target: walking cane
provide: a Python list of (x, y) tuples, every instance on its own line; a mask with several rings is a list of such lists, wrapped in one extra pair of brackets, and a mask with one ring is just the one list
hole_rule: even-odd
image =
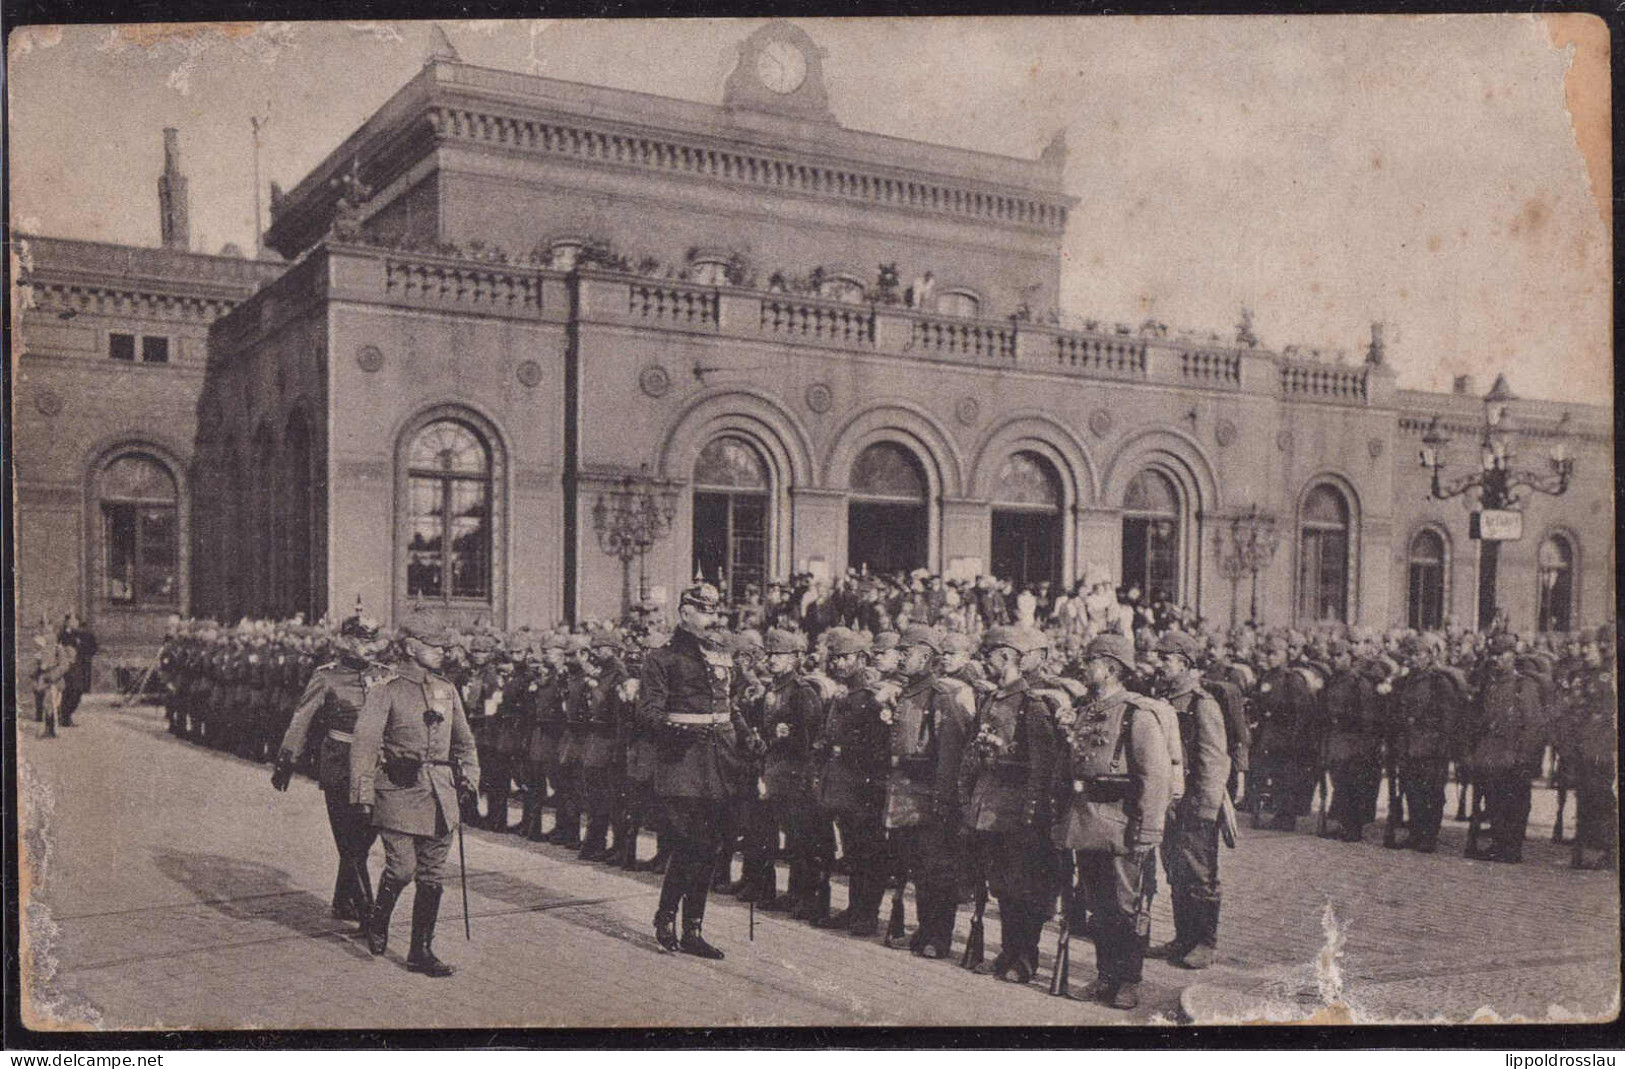
[(754, 924), (755, 902), (753, 897), (749, 904), (749, 940), (754, 942)]
[[(464, 921), (465, 927), (465, 940), (471, 941), (471, 931), (466, 874), (466, 857), (464, 841), (464, 827), (465, 821), (460, 817), (457, 828), (459, 859), (459, 870)], [(459, 776), (457, 780), (460, 806), (463, 789), (467, 786), (466, 782)]]

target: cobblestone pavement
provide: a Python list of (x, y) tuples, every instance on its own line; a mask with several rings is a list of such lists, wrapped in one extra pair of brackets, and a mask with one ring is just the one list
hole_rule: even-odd
[[(191, 1028), (806, 1025), (1100, 1025), (1205, 1020), (1293, 1019), (1328, 1010), (1351, 1019), (1600, 1018), (1616, 1013), (1619, 979), (1618, 886), (1613, 873), (1570, 871), (1565, 848), (1550, 844), (1551, 793), (1540, 790), (1524, 865), (1507, 866), (1461, 859), (1464, 825), (1449, 824), (1436, 857), (1381, 849), (1379, 827), (1359, 846), (1321, 841), (1309, 833), (1250, 831), (1223, 858), (1225, 908), (1218, 964), (1202, 974), (1148, 961), (1144, 1003), (1132, 1014), (1046, 995), (1052, 924), (1039, 983), (1021, 988), (759, 912), (752, 942), (744, 905), (714, 898), (705, 934), (729, 953), (718, 964), (658, 953), (650, 932), (658, 879), (579, 863), (569, 852), (481, 831), (467, 837), (473, 942), (464, 942), (457, 889), (449, 886), (435, 948), (460, 971), (450, 980), (431, 981), (403, 970), (411, 907), (397, 910), (389, 956), (377, 961), (327, 911), (335, 863), (319, 790), (302, 778), (284, 795), (269, 788), (269, 769), (168, 737), (159, 710), (93, 698), (58, 740), (39, 739), (34, 723), (21, 724), (19, 787), (26, 868), (25, 1021), (36, 1027)], [(1081, 939), (1073, 945), (1073, 985), (1092, 978), (1092, 949)], [(1164, 892), (1154, 910), (1155, 938), (1172, 927)], [(990, 958), (998, 924), (988, 924)]]

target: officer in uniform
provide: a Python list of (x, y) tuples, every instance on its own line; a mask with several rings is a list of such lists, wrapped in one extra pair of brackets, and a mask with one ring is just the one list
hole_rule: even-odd
[(961, 867), (957, 779), (977, 702), (970, 685), (935, 672), (943, 636), (936, 628), (913, 625), (900, 635), (902, 687), (891, 714), (890, 745), (891, 768), (886, 777), (885, 826), (893, 844), (894, 874), (899, 893), (909, 879), (915, 882), (918, 927), (908, 947), (915, 953), (933, 959), (946, 958), (950, 952), (958, 903), (957, 879)]
[(1056, 847), (1075, 851), (1079, 895), (1090, 916), (1090, 930), (1095, 946), (1098, 979), (1077, 996), (1121, 1009), (1136, 1008), (1149, 932), (1149, 909), (1155, 885), (1155, 848), (1163, 839), (1164, 823), (1173, 795), (1176, 772), (1171, 754), (1178, 751), (1178, 730), (1166, 705), (1127, 690), (1122, 679), (1134, 669), (1136, 651), (1128, 637), (1107, 633), (1092, 639), (1085, 651), (1085, 671), (1095, 697), (1068, 728), (1070, 760), (1059, 763), (1058, 777), (1065, 807), (1053, 830)]
[(433, 939), (453, 835), (460, 818), (459, 795), (472, 796), (480, 780), (476, 746), (456, 687), (436, 673), (455, 637), (425, 617), (410, 619), (402, 629), (403, 659), (388, 677), (369, 688), (357, 719), (351, 754), (351, 802), (369, 811), (385, 847), (385, 866), (366, 931), (369, 948), (375, 956), (386, 952), (390, 918), (400, 893), (415, 880), (409, 970), (431, 976), (449, 976), (453, 969), (433, 955)]
[(977, 643), (972, 636), (963, 632), (949, 632), (942, 637), (941, 675), (948, 678), (954, 678), (971, 686), (978, 694), (989, 692), (994, 688), (981, 665), (976, 661)]
[(982, 697), (962, 759), (958, 792), (964, 829), (968, 832), (972, 881), (984, 880), (999, 904), (1001, 952), (992, 964), (980, 968), (1000, 979), (1025, 984), (1037, 973), (1039, 936), (1053, 906), (1058, 878), (1055, 853), (1049, 839), (1055, 770), (1058, 762), (1057, 700), (1039, 694), (1046, 685), (1040, 673), (1050, 644), (1043, 634), (1030, 627), (1001, 625), (990, 628), (982, 640), (995, 689)]
[(1333, 791), (1328, 814), (1329, 825), (1320, 835), (1348, 842), (1361, 842), (1363, 826), (1374, 814), (1376, 792), (1380, 783), (1383, 721), (1381, 703), (1375, 686), (1387, 678), (1381, 663), (1371, 659), (1356, 662), (1355, 649), (1345, 639), (1335, 638), (1328, 645), (1331, 674), (1322, 693), (1325, 729), (1320, 762), (1332, 776)]
[[(662, 831), (662, 807), (654, 788), (655, 773), (659, 762), (659, 732), (648, 730), (635, 715), (635, 705), (641, 685), (641, 663), (638, 676), (630, 681), (629, 687), (634, 705), (634, 713), (624, 727), (626, 751), (626, 784), (628, 815), (627, 849), (623, 856), (623, 867), (630, 871), (664, 872), (668, 861), (665, 838)], [(669, 633), (650, 629), (639, 636), (640, 662), (652, 650), (662, 648), (669, 640)], [(645, 862), (636, 859), (639, 827), (647, 827), (655, 832), (656, 854)]]
[(834, 627), (824, 634), (832, 675), (846, 691), (831, 702), (821, 738), (823, 759), (818, 794), (820, 806), (838, 828), (848, 876), (848, 907), (815, 921), (815, 926), (846, 930), (856, 936), (872, 936), (878, 931), (878, 915), (888, 873), (885, 831), (882, 816), (885, 780), (889, 761), (889, 729), (882, 711), (894, 703), (898, 688), (865, 663), (873, 642), (866, 633)]
[(1479, 691), (1478, 718), (1480, 733), (1471, 758), (1473, 779), (1483, 793), (1485, 815), (1493, 842), (1487, 849), (1470, 844), (1465, 855), (1471, 858), (1519, 864), (1531, 805), (1531, 781), (1538, 773), (1548, 738), (1548, 729), (1539, 680), (1516, 670), (1516, 636), (1502, 631), (1490, 637), (1488, 665)]
[(570, 849), (579, 850), (581, 846), (581, 817), (584, 806), (581, 759), (587, 736), (591, 682), (589, 677), (591, 641), (586, 634), (570, 634), (565, 641), (566, 666), (563, 681), (563, 722), (559, 745), (555, 841)]
[(1398, 774), (1399, 794), (1409, 811), (1409, 837), (1405, 842), (1384, 840), (1384, 846), (1407, 846), (1421, 853), (1435, 853), (1445, 810), (1446, 788), (1452, 756), (1465, 758), (1466, 704), (1470, 692), (1465, 674), (1444, 662), (1445, 642), (1443, 636), (1431, 632), (1403, 636), (1399, 650), (1409, 667), (1398, 683), (1390, 706), (1392, 725), (1388, 733), (1390, 774)]
[[(738, 735), (730, 707), (732, 664), (719, 635), (720, 596), (714, 586), (702, 583), (684, 592), (679, 601), (679, 629), (665, 646), (647, 653), (635, 703), (638, 726), (652, 733), (659, 747), (653, 785), (663, 807), (670, 853), (654, 923), (657, 942), (666, 952), (680, 951), (711, 960), (724, 955), (702, 937), (704, 912), (728, 803), (736, 786), (741, 759)], [(674, 926), (681, 906), (684, 932), (679, 940)]]
[(482, 777), (479, 787), (487, 801), (487, 814), (481, 822), (477, 802), (466, 815), (467, 821), (498, 831), (507, 831), (507, 804), (511, 774), (505, 755), (501, 753), (500, 718), (506, 680), (496, 660), (501, 648), (499, 638), (487, 631), (479, 631), (467, 642), (468, 664), (458, 681), (462, 700), (477, 747)]
[(799, 670), (808, 645), (804, 633), (771, 628), (764, 638), (766, 689), (761, 701), (762, 734), (767, 744), (762, 776), (766, 803), (774, 819), (775, 829), (782, 828), (789, 861), (788, 895), (777, 899), (775, 887), (759, 888), (761, 905), (768, 910), (788, 909), (794, 919), (807, 920), (827, 916), (829, 910), (830, 867), (834, 849), (832, 826), (819, 808), (813, 786), (815, 741), (822, 737), (827, 701), (835, 696), (832, 685), (826, 693), (819, 683)]
[(1221, 902), (1219, 873), (1219, 821), (1230, 772), (1225, 722), (1218, 702), (1207, 692), (1195, 663), (1200, 652), (1196, 640), (1180, 631), (1165, 632), (1155, 646), (1160, 659), (1157, 694), (1177, 712), (1185, 787), (1181, 798), (1169, 816), (1162, 845), (1163, 859), (1170, 887), (1175, 927), (1174, 939), (1147, 953), (1196, 971), (1210, 967), (1216, 946)]
[(378, 625), (360, 612), (342, 621), (337, 638), (338, 659), (315, 669), (299, 699), (291, 721), (280, 742), (271, 781), (275, 790), (287, 791), (296, 765), (312, 731), (321, 732), (317, 772), (340, 862), (331, 903), (334, 918), (365, 923), (373, 909), (373, 894), (367, 859), (377, 835), (367, 814), (351, 802), (350, 779), (351, 750), (357, 719), (369, 689), (390, 678), (390, 670), (378, 661), (389, 643), (381, 638)]

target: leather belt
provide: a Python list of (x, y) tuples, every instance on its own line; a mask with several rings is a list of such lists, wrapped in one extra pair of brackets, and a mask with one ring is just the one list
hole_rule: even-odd
[(346, 744), (352, 744), (356, 741), (353, 733), (341, 731), (337, 729), (330, 729), (328, 732), (328, 738), (333, 741)]
[(731, 715), (726, 713), (692, 714), (674, 713), (667, 716), (667, 722), (676, 725), (684, 726), (715, 725), (731, 723)]

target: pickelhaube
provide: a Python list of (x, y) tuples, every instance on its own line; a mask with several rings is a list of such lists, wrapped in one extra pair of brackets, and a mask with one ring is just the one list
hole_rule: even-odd
[(1091, 640), (1084, 652), (1084, 660), (1103, 658), (1115, 660), (1126, 669), (1132, 670), (1135, 664), (1135, 651), (1132, 641), (1126, 637), (1115, 633), (1108, 633), (1097, 636)]
[(834, 627), (823, 633), (827, 650), (831, 657), (845, 656), (851, 654), (868, 652), (872, 646), (872, 639), (867, 633), (843, 627)]
[(766, 654), (797, 654), (805, 652), (808, 647), (806, 636), (800, 632), (775, 628), (768, 631), (763, 641), (763, 649)]
[(904, 647), (918, 646), (922, 645), (928, 647), (934, 652), (942, 651), (944, 637), (941, 631), (935, 627), (920, 625), (912, 625), (904, 630), (898, 639), (898, 645)]

